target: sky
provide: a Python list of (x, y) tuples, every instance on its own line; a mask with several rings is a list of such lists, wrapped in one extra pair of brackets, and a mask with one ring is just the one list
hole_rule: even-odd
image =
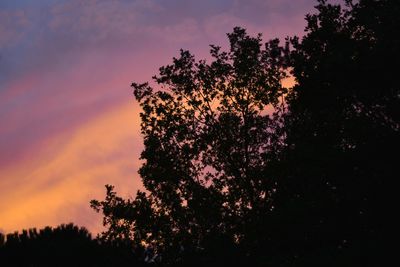
[(265, 40), (303, 34), (305, 13), (313, 12), (315, 0), (96, 0), (0, 0), (0, 231), (5, 233), (33, 227), (53, 226), (71, 222), (86, 227), (93, 233), (101, 232), (101, 216), (91, 209), (89, 203), (90, 199), (103, 199), (105, 195), (104, 184), (113, 184), (122, 197), (134, 197), (137, 190), (141, 188), (141, 181), (137, 172), (141, 164), (139, 157), (143, 147), (140, 132), (139, 107), (132, 95), (131, 82), (148, 82), (161, 66), (168, 64), (181, 48), (190, 50), (198, 59), (207, 58), (210, 44), (227, 45), (226, 33), (231, 32), (236, 25), (246, 28), (251, 35), (262, 33)]

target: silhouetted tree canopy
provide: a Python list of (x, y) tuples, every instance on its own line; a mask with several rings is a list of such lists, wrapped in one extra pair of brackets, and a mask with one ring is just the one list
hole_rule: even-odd
[[(293, 262), (297, 264), (317, 264), (327, 260), (331, 266), (381, 266), (373, 261), (384, 251), (384, 229), (388, 221), (386, 213), (390, 203), (389, 192), (398, 171), (396, 167), (399, 138), (400, 91), (397, 79), (400, 39), (399, 35), (400, 13), (400, 1), (365, 1), (352, 4), (349, 0), (347, 9), (326, 4), (322, 0), (317, 7), (317, 14), (307, 16), (308, 25), (303, 40), (293, 39), (294, 49), (291, 54), (291, 64), (297, 84), (291, 91), (291, 97), (286, 121), (287, 133), (286, 141), (287, 146), (280, 169), (285, 171), (280, 186), (279, 204), (285, 214), (281, 221), (281, 234), (286, 233), (289, 237), (285, 238), (287, 249), (293, 250)], [(287, 227), (282, 227), (286, 220)]]
[[(399, 87), (397, 77), (400, 41), (400, 1), (379, 0), (345, 1), (345, 8), (319, 0), (315, 14), (306, 15), (307, 25), (304, 38), (289, 38), (283, 48), (276, 39), (263, 44), (260, 35), (252, 38), (241, 28), (236, 28), (228, 36), (230, 44), (228, 51), (211, 45), (211, 62), (197, 61), (190, 52), (184, 51), (169, 65), (162, 67), (154, 80), (159, 86), (154, 90), (148, 83), (133, 83), (134, 93), (142, 108), (141, 125), (145, 148), (141, 155), (144, 162), (139, 172), (147, 192), (138, 192), (135, 199), (126, 200), (117, 196), (112, 186), (108, 186), (105, 201), (92, 201), (92, 207), (103, 214), (107, 231), (102, 234), (103, 240), (124, 240), (135, 248), (150, 246), (155, 259), (166, 265), (191, 264), (205, 265), (296, 266), (379, 266), (387, 220), (385, 212), (397, 172), (395, 155), (399, 148)], [(289, 90), (282, 88), (281, 81), (290, 73), (297, 83)]]
[(164, 260), (178, 258), (177, 252), (189, 250), (194, 254), (212, 245), (215, 250), (228, 249), (238, 243), (251, 242), (254, 238), (247, 229), (257, 222), (259, 217), (273, 209), (272, 196), (274, 191), (273, 180), (266, 175), (266, 169), (271, 158), (279, 152), (281, 146), (279, 132), (281, 127), (279, 119), (283, 110), (279, 101), (285, 91), (281, 85), (281, 80), (286, 77), (283, 66), (283, 50), (276, 39), (262, 45), (261, 36), (249, 37), (242, 28), (236, 28), (229, 36), (230, 50), (226, 52), (217, 46), (211, 46), (212, 61), (208, 63), (204, 60), (198, 61), (187, 51), (182, 50), (179, 57), (173, 59), (173, 64), (160, 68), (160, 75), (153, 78), (161, 87), (155, 91), (147, 83), (139, 84), (133, 83), (134, 93), (143, 110), (141, 117), (145, 148), (140, 157), (145, 161), (140, 171), (144, 184), (149, 194), (139, 192), (134, 202), (126, 202), (114, 196), (112, 188), (108, 188), (108, 201), (93, 203), (95, 207), (102, 207), (108, 214), (104, 220), (110, 230), (104, 234), (108, 238), (114, 238), (116, 234), (123, 239), (132, 238), (138, 242), (155, 243), (158, 251), (162, 251)]

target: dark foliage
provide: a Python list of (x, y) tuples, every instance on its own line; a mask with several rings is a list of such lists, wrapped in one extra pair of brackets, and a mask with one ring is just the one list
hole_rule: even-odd
[[(153, 259), (163, 265), (290, 266), (380, 266), (386, 236), (384, 230), (388, 224), (387, 210), (394, 201), (390, 198), (397, 172), (395, 155), (399, 148), (399, 133), (400, 95), (397, 77), (400, 41), (400, 2), (385, 0), (346, 1), (345, 8), (320, 0), (315, 14), (307, 15), (306, 35), (301, 39), (291, 37), (283, 48), (276, 39), (263, 45), (260, 36), (249, 37), (244, 29), (237, 28), (229, 35), (230, 48), (227, 52), (211, 45), (212, 62), (196, 61), (188, 51), (182, 51), (172, 64), (161, 68), (159, 75), (153, 78), (160, 86), (156, 91), (147, 84), (133, 83), (134, 93), (142, 108), (141, 118), (145, 149), (140, 157), (145, 161), (139, 173), (148, 192), (139, 192), (134, 200), (126, 200), (117, 196), (112, 186), (107, 186), (106, 201), (92, 201), (92, 207), (104, 214), (104, 224), (108, 230), (101, 235), (104, 241), (122, 240), (137, 248), (149, 246)], [(280, 84), (289, 72), (296, 78), (296, 85), (287, 91)]]
[(279, 168), (283, 173), (277, 196), (277, 209), (281, 211), (278, 235), (285, 236), (283, 244), (287, 254), (287, 260), (296, 266), (309, 265), (340, 266), (380, 266), (384, 255), (387, 234), (384, 230), (389, 222), (388, 211), (393, 200), (389, 199), (398, 171), (396, 165), (399, 147), (400, 97), (399, 84), (396, 77), (398, 72), (400, 33), (400, 1), (365, 1), (348, 5), (347, 10), (320, 2), (317, 14), (307, 16), (307, 33), (301, 41), (293, 40), (294, 50), (291, 55), (293, 72), (298, 84), (292, 89), (286, 123), (287, 131), (286, 143), (288, 147)]
[(84, 228), (80, 228), (71, 224), (61, 225), (55, 228), (47, 227), (40, 230), (35, 229), (23, 230), (22, 233), (15, 233), (4, 235), (0, 234), (0, 266), (8, 267), (15, 266), (21, 267), (30, 266), (131, 266), (143, 266), (139, 264), (139, 257), (135, 255), (131, 248), (120, 242), (108, 243), (101, 242), (92, 238), (88, 231)]

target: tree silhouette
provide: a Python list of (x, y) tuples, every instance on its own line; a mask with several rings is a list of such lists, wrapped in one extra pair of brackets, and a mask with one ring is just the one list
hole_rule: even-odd
[[(104, 240), (125, 240), (138, 248), (149, 246), (165, 265), (189, 264), (275, 266), (379, 266), (385, 236), (384, 231), (387, 221), (386, 208), (392, 202), (390, 193), (397, 172), (395, 155), (399, 147), (399, 87), (396, 79), (400, 39), (400, 2), (384, 0), (345, 1), (345, 8), (320, 0), (316, 6), (317, 12), (306, 16), (307, 24), (305, 37), (291, 38), (283, 49), (276, 39), (262, 46), (261, 37), (249, 37), (244, 29), (236, 28), (229, 35), (230, 49), (224, 52), (218, 46), (211, 46), (212, 62), (196, 61), (188, 51), (183, 51), (170, 65), (160, 68), (160, 74), (153, 78), (160, 87), (155, 90), (147, 83), (141, 84), (133, 83), (134, 93), (143, 110), (141, 117), (145, 148), (141, 156), (144, 161), (140, 174), (147, 192), (139, 192), (134, 200), (126, 200), (118, 197), (111, 186), (107, 186), (106, 201), (92, 201), (92, 207), (104, 214), (104, 224), (108, 229), (102, 236)], [(296, 80), (296, 85), (287, 92), (281, 85), (281, 81), (289, 70)]]
[(38, 230), (35, 228), (27, 230), (23, 230), (21, 234), (17, 232), (6, 235), (6, 239), (2, 234), (0, 237), (0, 266), (9, 266), (141, 266), (139, 262), (139, 257), (132, 252), (132, 249), (117, 243), (104, 243), (92, 238), (89, 232), (84, 228), (80, 228), (72, 224), (62, 225), (55, 228), (48, 227)]
[(265, 172), (271, 158), (281, 150), (280, 117), (283, 111), (280, 100), (285, 91), (280, 82), (285, 77), (283, 51), (277, 39), (262, 45), (261, 36), (249, 37), (243, 28), (235, 28), (229, 36), (230, 50), (226, 52), (212, 45), (210, 53), (213, 59), (209, 64), (204, 60), (196, 61), (188, 51), (181, 51), (179, 58), (173, 58), (173, 64), (160, 68), (160, 74), (153, 79), (160, 85), (160, 89), (155, 91), (146, 83), (142, 84), (133, 83), (134, 93), (143, 110), (141, 114), (141, 126), (145, 147), (140, 158), (146, 161), (140, 170), (144, 185), (150, 194), (139, 192), (135, 200), (127, 202), (117, 197), (109, 186), (106, 202), (91, 202), (98, 211), (102, 208), (109, 231), (105, 233), (105, 238), (132, 238), (138, 242), (155, 243), (157, 250), (163, 253), (164, 261), (177, 259), (185, 256), (175, 254), (197, 254), (207, 246), (209, 253), (220, 253), (222, 249), (232, 250), (239, 243), (249, 247), (257, 245), (255, 241), (257, 233), (249, 230), (259, 223), (263, 215), (273, 210), (272, 197), (274, 190), (273, 180)]

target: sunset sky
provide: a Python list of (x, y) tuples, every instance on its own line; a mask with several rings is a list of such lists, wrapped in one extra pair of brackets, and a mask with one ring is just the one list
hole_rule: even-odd
[(122, 197), (133, 197), (142, 184), (137, 171), (140, 166), (139, 155), (143, 146), (139, 126), (139, 109), (133, 98), (130, 86), (132, 81), (141, 82), (148, 81), (162, 65), (168, 64), (181, 48), (190, 50), (199, 59), (207, 57), (210, 44), (227, 45), (226, 33), (231, 32), (234, 26), (243, 26), (250, 34), (262, 33), (264, 40), (276, 37), (283, 38), (288, 35), (301, 35), (305, 26), (304, 15), (313, 11), (315, 0), (0, 0), (0, 231), (9, 232), (26, 228), (73, 222), (96, 233), (101, 229), (101, 217), (89, 208), (90, 199), (102, 199), (105, 193), (104, 184), (113, 184)]

